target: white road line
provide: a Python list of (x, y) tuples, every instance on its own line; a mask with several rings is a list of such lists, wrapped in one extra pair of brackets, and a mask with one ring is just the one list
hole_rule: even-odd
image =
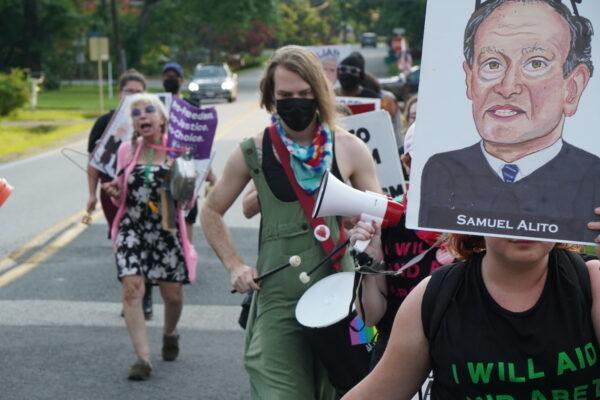
[[(0, 327), (13, 326), (62, 326), (85, 327), (125, 327), (124, 319), (120, 317), (121, 303), (74, 301), (35, 300), (0, 300)], [(207, 331), (232, 331), (243, 332), (237, 322), (238, 317), (241, 310), (239, 306), (199, 305), (184, 305), (182, 317), (177, 327), (184, 329)], [(154, 320), (146, 322), (148, 327), (162, 327), (163, 323), (164, 307), (160, 304), (154, 304)]]

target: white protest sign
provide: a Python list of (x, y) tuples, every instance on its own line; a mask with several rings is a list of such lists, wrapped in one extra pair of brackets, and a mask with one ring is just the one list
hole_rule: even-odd
[(336, 102), (341, 104), (348, 105), (356, 105), (373, 104), (376, 110), (381, 110), (381, 99), (377, 98), (370, 98), (352, 97), (336, 96)]
[(402, 167), (400, 161), (396, 139), (389, 114), (384, 110), (379, 110), (341, 118), (339, 120), (340, 125), (365, 142), (371, 152), (376, 165), (377, 176), (382, 187), (384, 193), (394, 197), (406, 192), (406, 187)]
[(337, 68), (340, 62), (352, 52), (352, 45), (327, 45), (325, 46), (308, 46), (306, 48), (315, 54), (321, 62), (325, 73), (330, 82), (334, 85), (337, 80)]
[[(116, 176), (116, 154), (119, 146), (123, 142), (131, 139), (133, 132), (133, 125), (130, 114), (131, 99), (135, 96), (123, 96), (108, 125), (93, 151), (89, 164), (96, 169), (112, 177)], [(172, 95), (169, 93), (158, 93), (156, 94), (165, 105), (168, 112), (170, 107)]]

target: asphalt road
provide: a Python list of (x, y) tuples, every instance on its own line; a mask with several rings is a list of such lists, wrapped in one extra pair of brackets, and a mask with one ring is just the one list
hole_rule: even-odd
[[(154, 370), (151, 380), (141, 383), (126, 380), (126, 370), (135, 358), (120, 312), (120, 286), (116, 278), (112, 248), (106, 237), (107, 227), (101, 215), (87, 228), (78, 222), (87, 199), (86, 176), (56, 150), (30, 158), (0, 165), (0, 174), (16, 188), (0, 212), (0, 399), (248, 399), (249, 384), (242, 363), (244, 332), (236, 325), (242, 296), (229, 294), (229, 279), (222, 266), (206, 243), (199, 225), (195, 227), (194, 244), (200, 256), (197, 282), (185, 288), (185, 305), (179, 329), (181, 336), (181, 355), (175, 363), (160, 361), (162, 306), (158, 291), (154, 289), (155, 319), (148, 324)], [(217, 153), (214, 165), (217, 174), (221, 173), (226, 158), (242, 138), (258, 133), (269, 121), (267, 113), (258, 107), (258, 82), (261, 71), (241, 73), (239, 98), (234, 104), (215, 103), (220, 118), (215, 146)], [(259, 218), (247, 220), (242, 216), (239, 200), (225, 217), (238, 249), (248, 263), (255, 262)], [(386, 74), (382, 60), (386, 49), (364, 49), (368, 69), (378, 77)], [(84, 152), (85, 142), (68, 146)], [(79, 157), (80, 164), (85, 165), (85, 157)]]

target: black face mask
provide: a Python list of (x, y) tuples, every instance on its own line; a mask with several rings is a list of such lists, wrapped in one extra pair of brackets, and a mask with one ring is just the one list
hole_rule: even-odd
[(360, 82), (360, 78), (354, 75), (350, 74), (338, 74), (338, 79), (342, 88), (342, 89), (347, 90), (346, 91), (355, 89), (359, 86)]
[(288, 127), (295, 131), (299, 132), (304, 130), (309, 126), (313, 119), (318, 106), (314, 99), (298, 98), (288, 98), (286, 99), (281, 99), (276, 101), (276, 109), (278, 114)]
[(168, 78), (163, 81), (163, 87), (165, 91), (173, 94), (177, 94), (179, 91), (180, 87), (180, 83), (178, 78)]

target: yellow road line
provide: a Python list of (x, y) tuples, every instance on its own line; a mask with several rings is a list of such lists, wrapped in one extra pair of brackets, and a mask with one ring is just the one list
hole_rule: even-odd
[(257, 106), (256, 102), (252, 102), (252, 104), (248, 107), (241, 113), (234, 118), (230, 120), (225, 124), (219, 130), (216, 136), (215, 135), (215, 140), (221, 139), (228, 135), (232, 130), (243, 122), (244, 118), (251, 114), (261, 110)]
[(70, 225), (82, 218), (86, 211), (81, 211), (72, 215), (41, 232), (35, 236), (30, 240), (4, 258), (0, 260), (0, 272), (16, 264), (16, 260), (29, 251), (43, 243), (50, 237), (61, 231)]
[[(34, 254), (26, 260), (15, 267), (0, 275), (0, 288), (6, 286), (39, 266), (39, 265), (73, 240), (88, 227), (86, 224), (78, 223), (61, 234), (55, 239)], [(80, 220), (84, 212), (79, 212), (68, 218), (64, 221), (48, 229), (28, 243), (29, 245), (36, 239), (40, 240), (43, 235), (48, 236), (48, 231), (52, 231), (57, 232), (61, 230), (56, 227), (60, 226), (63, 228)], [(95, 212), (91, 217), (94, 222), (100, 216), (101, 212)], [(13, 255), (18, 252), (22, 254), (26, 252), (25, 246), (13, 253)]]

